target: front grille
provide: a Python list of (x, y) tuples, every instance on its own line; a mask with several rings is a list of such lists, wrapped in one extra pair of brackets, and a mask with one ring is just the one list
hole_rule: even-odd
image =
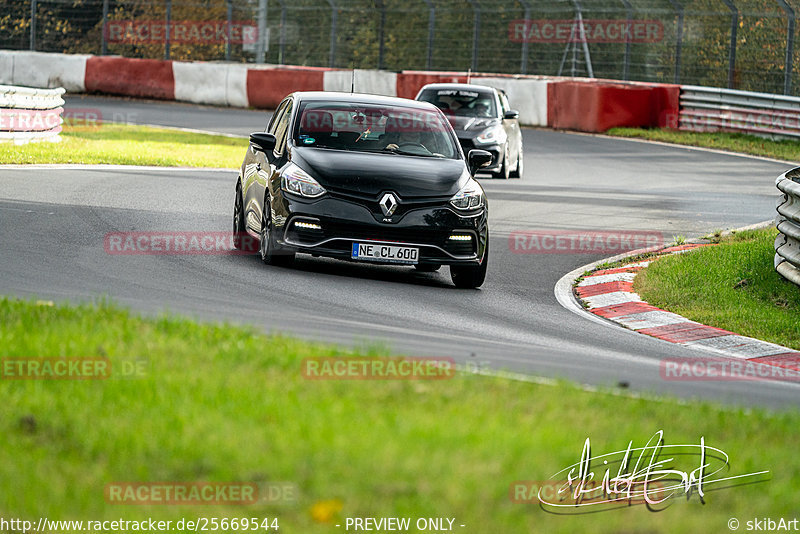
[[(399, 202), (392, 216), (398, 218), (404, 215), (411, 210), (438, 207), (446, 204), (450, 196), (436, 197), (410, 198), (402, 198), (395, 195)], [(336, 191), (329, 191), (330, 197), (355, 203), (366, 208), (375, 216), (380, 218), (384, 216), (380, 207), (379, 202), (384, 193), (377, 195), (361, 195), (350, 192)]]
[(429, 229), (422, 231), (411, 229), (393, 227), (388, 225), (380, 227), (369, 225), (362, 225), (327, 222), (322, 224), (325, 238), (340, 238), (356, 240), (373, 240), (409, 243), (430, 244), (440, 246), (444, 245), (450, 234), (448, 231)]

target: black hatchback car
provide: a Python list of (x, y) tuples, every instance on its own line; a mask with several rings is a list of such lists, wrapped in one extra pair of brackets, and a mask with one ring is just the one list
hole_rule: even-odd
[(522, 135), (519, 125), (519, 112), (510, 108), (508, 98), (504, 92), (495, 88), (472, 84), (444, 83), (434, 83), (422, 87), (415, 100), (430, 102), (442, 109), (454, 128), (464, 151), (468, 152), (473, 148), (486, 150), (492, 154), (492, 162), (483, 170), (492, 173), (496, 178), (522, 178), (524, 161)]
[(233, 221), (234, 243), (241, 248), (246, 234), (259, 238), (261, 259), (268, 264), (288, 264), (297, 252), (352, 261), (414, 266), (417, 270), (432, 272), (447, 264), (456, 287), (475, 288), (484, 283), (488, 262), (488, 206), (483, 189), (473, 177), (477, 170), (491, 161), (491, 153), (474, 149), (465, 157), (450, 123), (441, 111), (431, 104), (398, 98), (331, 92), (294, 92), (280, 103), (265, 132), (253, 133), (236, 184)]

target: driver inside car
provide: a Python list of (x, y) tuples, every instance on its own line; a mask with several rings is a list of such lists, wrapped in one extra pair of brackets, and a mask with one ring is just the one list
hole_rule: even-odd
[(490, 108), (486, 101), (479, 101), (474, 107), (475, 115), (479, 117), (490, 117)]
[(420, 146), (429, 151), (424, 142), (426, 137), (422, 131), (410, 131), (402, 133), (396, 132), (387, 133), (383, 140), (387, 143), (383, 150), (398, 150), (402, 144), (410, 144)]

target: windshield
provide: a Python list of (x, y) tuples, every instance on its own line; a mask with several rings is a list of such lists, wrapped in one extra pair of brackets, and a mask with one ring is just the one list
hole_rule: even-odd
[(419, 95), (418, 100), (429, 102), (442, 109), (445, 114), (474, 117), (491, 118), (497, 117), (495, 101), (491, 92), (474, 90), (438, 89), (426, 89)]
[(457, 159), (459, 154), (449, 123), (436, 111), (345, 102), (307, 102), (301, 104), (296, 122), (294, 137), (295, 145), (340, 150)]

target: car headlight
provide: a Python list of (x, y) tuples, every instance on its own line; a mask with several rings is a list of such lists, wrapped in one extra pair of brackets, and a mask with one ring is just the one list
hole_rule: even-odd
[(506, 136), (505, 132), (502, 128), (498, 127), (493, 127), (486, 130), (476, 137), (475, 140), (477, 144), (501, 144), (505, 142)]
[(317, 181), (295, 164), (290, 164), (284, 172), (281, 178), (281, 186), (284, 191), (308, 198), (315, 198), (323, 195), (326, 191)]
[(450, 202), (452, 206), (459, 210), (473, 210), (482, 207), (484, 204), (484, 192), (478, 183), (473, 180), (469, 180), (463, 188), (450, 199)]

